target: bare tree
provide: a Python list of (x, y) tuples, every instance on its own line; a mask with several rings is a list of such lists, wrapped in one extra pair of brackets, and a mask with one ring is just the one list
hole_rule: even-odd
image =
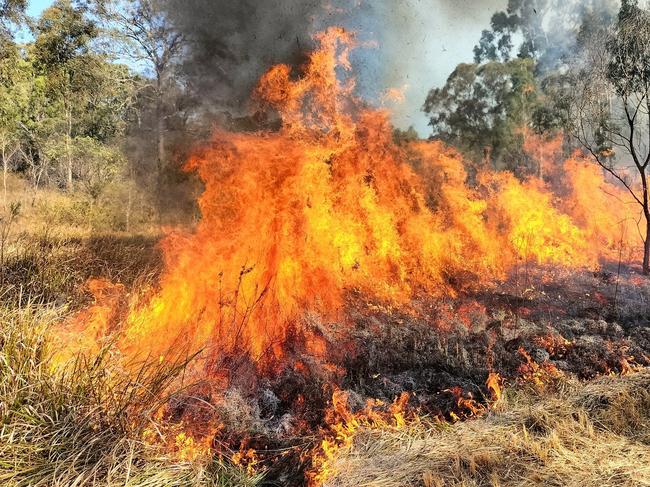
[(165, 99), (174, 73), (174, 68), (183, 49), (184, 43), (183, 35), (176, 30), (167, 16), (164, 8), (164, 0), (95, 0), (95, 12), (112, 27), (110, 36), (118, 42), (113, 46), (118, 57), (129, 59), (138, 66), (150, 70), (153, 74), (151, 88), (153, 89), (156, 118), (155, 132), (157, 160), (157, 174), (159, 186), (166, 163), (165, 157), (166, 151), (165, 135), (166, 131)]
[(641, 231), (644, 244), (643, 267), (644, 274), (650, 274), (650, 203), (648, 195), (648, 171), (650, 157), (650, 11), (639, 8), (635, 0), (623, 0), (617, 23), (609, 31), (597, 33), (586, 44), (585, 53), (571, 77), (572, 93), (570, 104), (574, 135), (596, 162), (625, 188), (640, 208), (645, 229)]

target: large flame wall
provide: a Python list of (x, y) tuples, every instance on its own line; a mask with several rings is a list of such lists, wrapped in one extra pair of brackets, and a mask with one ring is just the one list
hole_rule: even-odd
[[(486, 285), (502, 279), (521, 261), (576, 267), (596, 266), (600, 259), (624, 246), (635, 245), (637, 236), (630, 228), (628, 197), (618, 189), (606, 183), (597, 168), (575, 158), (560, 165), (562, 191), (553, 191), (540, 179), (532, 178), (524, 182), (507, 173), (481, 172), (476, 187), (467, 187), (463, 161), (456, 152), (435, 141), (395, 145), (387, 113), (363, 105), (353, 97), (354, 84), (347, 55), (355, 43), (349, 33), (334, 28), (317, 37), (322, 47), (312, 54), (300, 77), (283, 65), (272, 68), (261, 80), (255, 95), (259, 102), (282, 118), (282, 130), (252, 133), (215, 132), (212, 142), (196, 152), (186, 167), (198, 173), (206, 188), (199, 201), (202, 219), (194, 233), (172, 233), (162, 242), (167, 265), (158, 291), (142, 304), (131, 303), (118, 343), (125, 352), (164, 355), (181, 344), (184, 350), (204, 348), (213, 357), (242, 350), (255, 360), (267, 354), (278, 357), (290, 323), (308, 308), (334, 318), (348, 289), (356, 289), (391, 302), (403, 303), (417, 293), (439, 294), (456, 292), (463, 287)], [(104, 332), (94, 316), (92, 330)]]

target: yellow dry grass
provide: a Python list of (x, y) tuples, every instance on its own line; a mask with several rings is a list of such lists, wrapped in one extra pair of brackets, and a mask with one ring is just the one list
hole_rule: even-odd
[(330, 466), (332, 474), (325, 486), (379, 486), (386, 487), (416, 485), (431, 487), (452, 486), (456, 487), (593, 486), (603, 487), (640, 486), (650, 485), (650, 370), (645, 370), (623, 377), (605, 377), (586, 384), (566, 382), (551, 393), (509, 391), (487, 416), (449, 426), (424, 421), (396, 430), (362, 430), (356, 437), (351, 447), (343, 451)]

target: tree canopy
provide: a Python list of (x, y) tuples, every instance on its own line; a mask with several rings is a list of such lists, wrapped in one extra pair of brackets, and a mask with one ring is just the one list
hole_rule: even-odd
[(518, 170), (523, 140), (521, 129), (535, 126), (539, 131), (551, 129), (555, 121), (545, 112), (547, 108), (534, 75), (534, 62), (530, 59), (516, 59), (504, 63), (495, 61), (484, 64), (461, 64), (452, 73), (443, 87), (430, 90), (423, 109), (429, 116), (434, 138), (440, 139), (459, 148), (475, 160), (486, 159), (497, 167)]

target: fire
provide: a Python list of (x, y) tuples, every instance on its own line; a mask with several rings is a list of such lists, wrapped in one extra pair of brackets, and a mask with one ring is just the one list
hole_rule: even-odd
[(503, 391), (502, 388), (502, 380), (499, 374), (494, 372), (489, 372), (488, 378), (486, 382), (486, 386), (491, 393), (494, 401), (498, 401), (501, 399)]
[(520, 381), (531, 384), (540, 390), (542, 390), (548, 386), (554, 384), (558, 379), (563, 377), (563, 373), (554, 365), (548, 361), (545, 361), (540, 364), (537, 363), (524, 348), (520, 347), (518, 352), (526, 362), (519, 366), (518, 372), (521, 374)]
[[(199, 201), (202, 217), (194, 233), (173, 232), (162, 241), (166, 270), (153, 296), (132, 300), (119, 326), (110, 326), (99, 313), (83, 314), (76, 318), (93, 336), (119, 329), (117, 344), (127, 357), (169, 357), (202, 349), (208, 374), (218, 372), (223, 357), (238, 354), (262, 364), (284, 359), (283, 344), (306, 311), (313, 311), (328, 319), (340, 319), (346, 291), (355, 289), (392, 305), (405, 305), (418, 292), (432, 295), (453, 294), (460, 289), (490, 285), (502, 279), (520, 262), (594, 268), (600, 259), (638, 245), (626, 219), (628, 198), (617, 188), (607, 183), (600, 172), (576, 157), (554, 168), (565, 176), (561, 189), (545, 181), (552, 172), (544, 161), (543, 179), (534, 176), (522, 181), (507, 173), (481, 172), (475, 186), (469, 186), (461, 155), (438, 142), (417, 142), (407, 146), (394, 144), (388, 112), (368, 107), (355, 97), (349, 54), (355, 44), (354, 35), (335, 27), (315, 37), (320, 44), (298, 76), (286, 64), (273, 67), (262, 77), (253, 97), (259, 106), (282, 121), (281, 130), (231, 134), (221, 130), (187, 162), (186, 169), (197, 173), (206, 187)], [(328, 348), (315, 337), (307, 337), (314, 354), (326, 356)], [(597, 191), (604, 187), (614, 198)]]
[(383, 92), (382, 96), (382, 100), (384, 104), (393, 103), (398, 104), (404, 102), (406, 97), (405, 93), (408, 87), (409, 86), (405, 85), (399, 88), (392, 87), (388, 89)]
[(316, 452), (312, 452), (312, 471), (308, 474), (309, 480), (309, 485), (315, 486), (322, 485), (333, 473), (331, 465), (341, 453), (352, 446), (356, 435), (364, 428), (398, 429), (406, 427), (407, 423), (418, 421), (418, 416), (407, 409), (409, 396), (405, 393), (388, 406), (381, 401), (373, 400), (368, 400), (363, 409), (357, 412), (352, 412), (349, 406), (349, 394), (339, 390), (333, 394), (331, 406), (326, 415), (326, 421), (329, 431), (327, 435)]
[[(332, 466), (340, 455), (351, 448), (357, 435), (364, 430), (371, 429), (401, 431), (422, 423), (417, 411), (408, 407), (409, 395), (405, 392), (388, 405), (379, 400), (368, 400), (362, 409), (353, 412), (349, 406), (350, 398), (348, 392), (337, 390), (332, 397), (331, 407), (327, 410), (325, 420), (327, 429), (324, 433), (325, 437), (317, 449), (311, 454), (312, 467), (308, 475), (311, 486), (321, 485), (334, 474)], [(490, 408), (465, 395), (461, 387), (455, 387), (445, 391), (454, 395), (456, 408), (448, 413), (453, 422), (481, 415), (487, 412)], [(498, 401), (502, 394), (502, 380), (499, 374), (491, 372), (486, 382), (486, 386), (492, 395), (492, 400)], [(431, 421), (443, 423), (445, 418), (435, 417)]]
[(119, 318), (117, 315), (121, 309), (125, 290), (122, 284), (114, 284), (102, 279), (91, 279), (86, 283), (86, 287), (92, 294), (94, 299), (92, 306), (78, 313), (67, 327), (60, 329), (56, 337), (57, 341), (56, 352), (53, 358), (53, 364), (55, 368), (73, 359), (79, 351), (92, 354), (96, 354), (100, 351), (103, 339), (110, 335)]

